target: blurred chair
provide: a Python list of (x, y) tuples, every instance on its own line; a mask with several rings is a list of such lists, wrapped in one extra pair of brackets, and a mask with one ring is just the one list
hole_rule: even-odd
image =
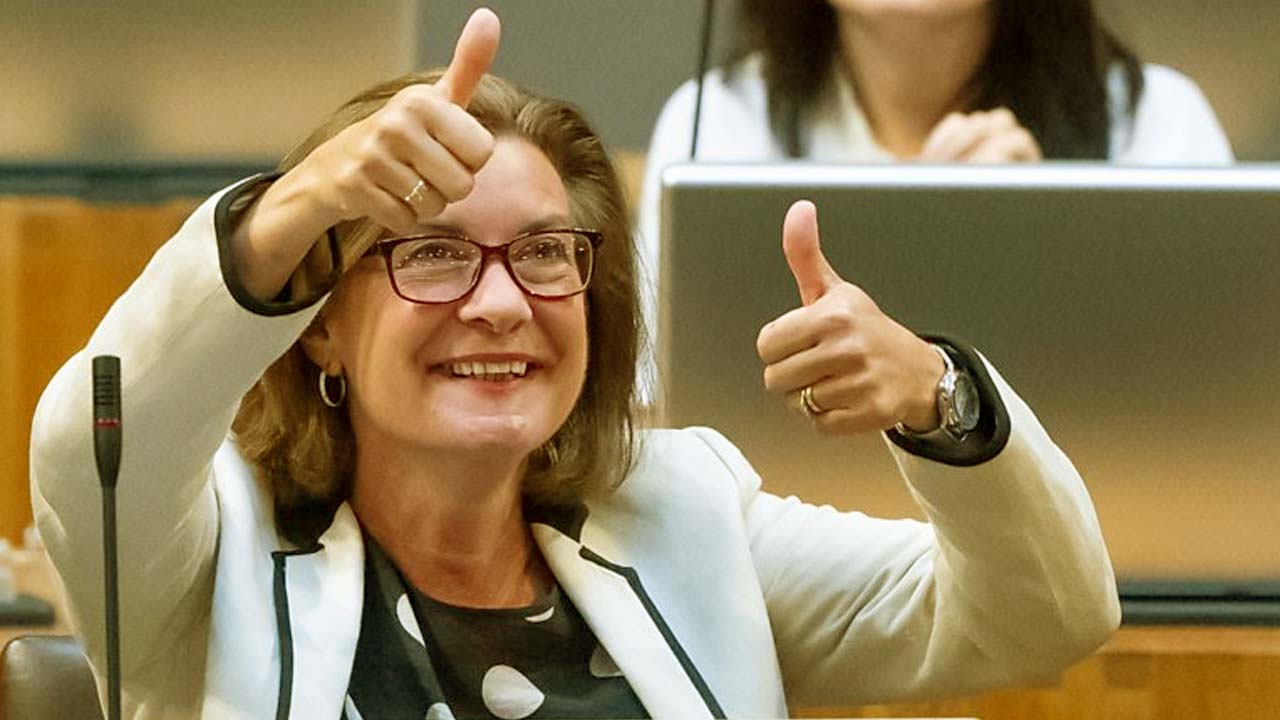
[(78, 642), (73, 637), (32, 635), (17, 638), (8, 643), (0, 654), (0, 720), (101, 720), (102, 716), (94, 680), (88, 663)]

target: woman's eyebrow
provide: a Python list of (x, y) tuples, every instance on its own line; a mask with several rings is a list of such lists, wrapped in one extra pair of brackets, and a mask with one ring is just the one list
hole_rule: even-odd
[(563, 228), (573, 226), (573, 223), (564, 215), (557, 213), (526, 223), (521, 229), (521, 233), (529, 232), (551, 228)]
[[(516, 235), (551, 228), (566, 228), (575, 225), (567, 216), (560, 213), (554, 213), (525, 223), (520, 228)], [(440, 235), (462, 237), (471, 237), (461, 226), (455, 224), (427, 221), (419, 224), (414, 235)]]

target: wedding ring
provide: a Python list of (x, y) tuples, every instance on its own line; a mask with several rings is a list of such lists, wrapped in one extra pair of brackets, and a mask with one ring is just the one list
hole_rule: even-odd
[(810, 385), (803, 388), (800, 393), (800, 407), (805, 416), (810, 418), (825, 412), (825, 409), (818, 405), (814, 399), (813, 394), (813, 387)]
[(413, 208), (417, 208), (418, 204), (424, 200), (428, 191), (428, 185), (423, 179), (419, 178), (417, 182), (411, 190), (402, 198), (406, 204)]

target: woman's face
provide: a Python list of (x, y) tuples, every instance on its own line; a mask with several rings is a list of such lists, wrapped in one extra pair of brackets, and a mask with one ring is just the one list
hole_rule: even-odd
[[(588, 352), (584, 294), (553, 301), (526, 296), (497, 257), (487, 259), (475, 289), (458, 301), (436, 305), (413, 304), (398, 297), (391, 286), (381, 257), (365, 257), (346, 275), (323, 313), (308, 353), (315, 362), (333, 372), (339, 362), (347, 378), (351, 421), (359, 452), (446, 452), (461, 460), (469, 452), (488, 462), (509, 456), (520, 460), (551, 437), (571, 412), (585, 380)], [(501, 245), (529, 229), (572, 226), (566, 187), (545, 155), (524, 140), (500, 138), (490, 159), (477, 175), (473, 192), (424, 225), (421, 229), (465, 236), (483, 245)], [(497, 364), (499, 372), (474, 374), (478, 364)], [(500, 371), (508, 363), (516, 363), (516, 370)]]

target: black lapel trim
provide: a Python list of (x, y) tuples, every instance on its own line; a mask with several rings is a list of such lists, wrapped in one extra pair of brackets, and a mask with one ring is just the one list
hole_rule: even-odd
[(278, 640), (281, 658), (276, 716), (276, 720), (287, 720), (291, 710), (291, 700), (293, 679), (294, 653), (286, 577), (286, 560), (291, 556), (310, 554), (322, 550), (324, 546), (318, 543), (312, 547), (304, 549), (272, 552), (273, 566), (273, 596)]
[(586, 505), (580, 502), (572, 504), (560, 505), (538, 505), (526, 499), (523, 510), (526, 522), (533, 524), (543, 524), (553, 528), (581, 545), (581, 532), (588, 515), (588, 511)]
[(238, 202), (247, 196), (260, 192), (263, 186), (272, 182), (280, 176), (280, 171), (254, 176), (243, 181), (225, 192), (215, 207), (214, 214), (215, 235), (218, 248), (219, 261), (224, 283), (235, 300), (245, 309), (262, 316), (277, 316), (289, 314), (307, 308), (319, 301), (336, 285), (343, 271), (340, 245), (335, 228), (329, 228), (326, 234), (331, 266), (328, 278), (306, 298), (289, 298), (290, 288), (287, 284), (280, 297), (268, 302), (260, 301), (245, 289), (233, 263), (230, 239), (240, 211), (249, 204)]
[(708, 709), (715, 718), (727, 717), (707, 684), (661, 615), (658, 609), (644, 588), (637, 572), (632, 568), (615, 564), (607, 560), (586, 547), (581, 547), (579, 553), (581, 557), (624, 577), (640, 600), (654, 623), (678, 659), (681, 665), (701, 696)]

